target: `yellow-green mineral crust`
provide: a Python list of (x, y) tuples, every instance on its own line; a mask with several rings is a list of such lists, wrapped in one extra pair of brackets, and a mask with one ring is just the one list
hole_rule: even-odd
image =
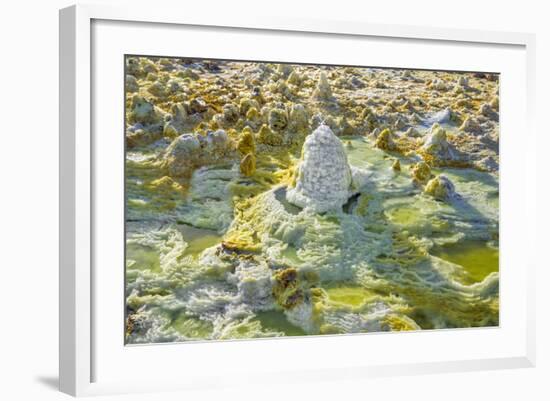
[(125, 86), (126, 342), (130, 344), (308, 335), (497, 326), (499, 322), (499, 75), (495, 74), (356, 67), (128, 56), (123, 77)]
[(243, 158), (240, 163), (240, 170), (243, 175), (248, 177), (249, 176), (253, 175), (256, 169), (256, 159), (253, 153), (247, 153)]

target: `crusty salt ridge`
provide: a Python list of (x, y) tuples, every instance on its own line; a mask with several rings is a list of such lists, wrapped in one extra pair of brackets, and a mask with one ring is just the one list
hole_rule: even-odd
[(313, 133), (306, 138), (302, 151), (303, 156), (297, 168), (297, 178), (295, 187), (288, 190), (286, 196), (288, 201), (293, 204), (305, 208), (309, 208), (317, 212), (324, 212), (339, 208), (347, 201), (350, 194), (352, 179), (352, 174), (343, 145), (327, 125), (320, 125)]

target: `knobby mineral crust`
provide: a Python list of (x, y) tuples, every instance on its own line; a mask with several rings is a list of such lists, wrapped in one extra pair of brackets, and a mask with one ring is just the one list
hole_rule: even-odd
[(127, 57), (125, 74), (126, 102), (126, 342), (145, 343), (429, 329), (499, 325), (498, 233), (499, 127), (498, 75), (431, 71), (218, 61), (175, 58)]

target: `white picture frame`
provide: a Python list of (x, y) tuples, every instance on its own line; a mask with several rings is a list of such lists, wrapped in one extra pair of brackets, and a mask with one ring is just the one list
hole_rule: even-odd
[[(148, 24), (160, 24), (164, 27), (206, 27), (212, 30), (229, 29), (250, 35), (257, 31), (330, 38), (332, 34), (341, 38), (383, 38), (388, 41), (406, 40), (436, 43), (442, 45), (511, 47), (518, 50), (518, 60), (525, 63), (521, 69), (525, 79), (512, 84), (526, 94), (519, 101), (526, 109), (517, 122), (523, 127), (525, 143), (534, 143), (534, 35), (521, 33), (492, 32), (391, 25), (376, 25), (360, 22), (311, 20), (271, 17), (237, 20), (213, 14), (203, 15), (186, 15), (176, 10), (149, 8), (117, 8), (95, 5), (79, 5), (60, 10), (60, 328), (60, 391), (76, 396), (128, 392), (207, 388), (246, 383), (222, 378), (224, 366), (212, 376), (207, 376), (201, 368), (182, 379), (175, 377), (152, 377), (150, 381), (111, 375), (108, 380), (97, 380), (96, 352), (101, 352), (104, 341), (96, 344), (95, 326), (101, 318), (94, 308), (94, 286), (100, 285), (94, 273), (94, 233), (97, 229), (94, 217), (95, 204), (94, 194), (97, 157), (103, 151), (93, 139), (94, 111), (92, 80), (94, 75), (94, 46), (100, 46), (92, 41), (94, 22), (104, 21), (141, 24), (132, 28), (138, 30)], [(521, 300), (517, 309), (519, 332), (500, 340), (512, 341), (513, 352), (505, 352), (497, 348), (485, 354), (474, 352), (466, 358), (420, 361), (412, 357), (406, 362), (347, 363), (334, 361), (334, 367), (305, 365), (294, 370), (277, 369), (273, 372), (258, 365), (250, 379), (266, 384), (273, 378), (288, 380), (325, 380), (345, 377), (359, 380), (366, 377), (521, 367), (530, 367), (535, 365), (534, 271), (537, 261), (527, 258), (521, 268), (526, 274), (516, 281), (519, 287), (516, 297)], [(516, 173), (510, 180), (524, 183), (523, 191), (518, 195), (517, 205), (521, 205), (521, 222), (504, 215), (503, 226), (511, 232), (516, 224), (522, 224), (525, 240), (506, 255), (529, 251), (535, 231), (536, 218), (534, 173), (536, 149), (521, 150)], [(282, 344), (295, 352), (312, 352), (317, 347), (342, 347), (345, 342), (365, 341), (366, 337), (328, 338), (314, 337), (287, 344), (279, 340), (231, 342), (227, 345), (202, 343), (197, 350), (187, 349), (188, 354), (196, 358), (202, 353), (210, 359), (217, 355), (235, 356), (248, 347), (258, 354), (273, 346), (272, 352), (280, 352)], [(136, 352), (164, 355), (167, 346), (146, 346)], [(456, 334), (445, 334), (441, 337), (464, 336), (469, 341), (475, 340), (478, 332), (458, 330)], [(120, 303), (119, 295), (105, 294), (107, 303)], [(506, 332), (509, 327), (502, 327), (489, 330)], [(503, 164), (503, 174), (510, 174), (510, 169)], [(413, 343), (418, 333), (407, 334)], [(426, 337), (420, 342), (435, 341)], [(511, 139), (507, 146), (515, 146)], [(492, 332), (486, 340), (491, 341)]]

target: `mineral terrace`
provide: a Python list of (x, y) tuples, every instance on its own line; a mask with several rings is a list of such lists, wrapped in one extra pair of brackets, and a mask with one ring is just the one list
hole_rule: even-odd
[(495, 74), (219, 61), (175, 58), (127, 57), (125, 71), (126, 115), (126, 340), (129, 344), (205, 340), (493, 326), (499, 323), (498, 227), (499, 201), (499, 77)]

